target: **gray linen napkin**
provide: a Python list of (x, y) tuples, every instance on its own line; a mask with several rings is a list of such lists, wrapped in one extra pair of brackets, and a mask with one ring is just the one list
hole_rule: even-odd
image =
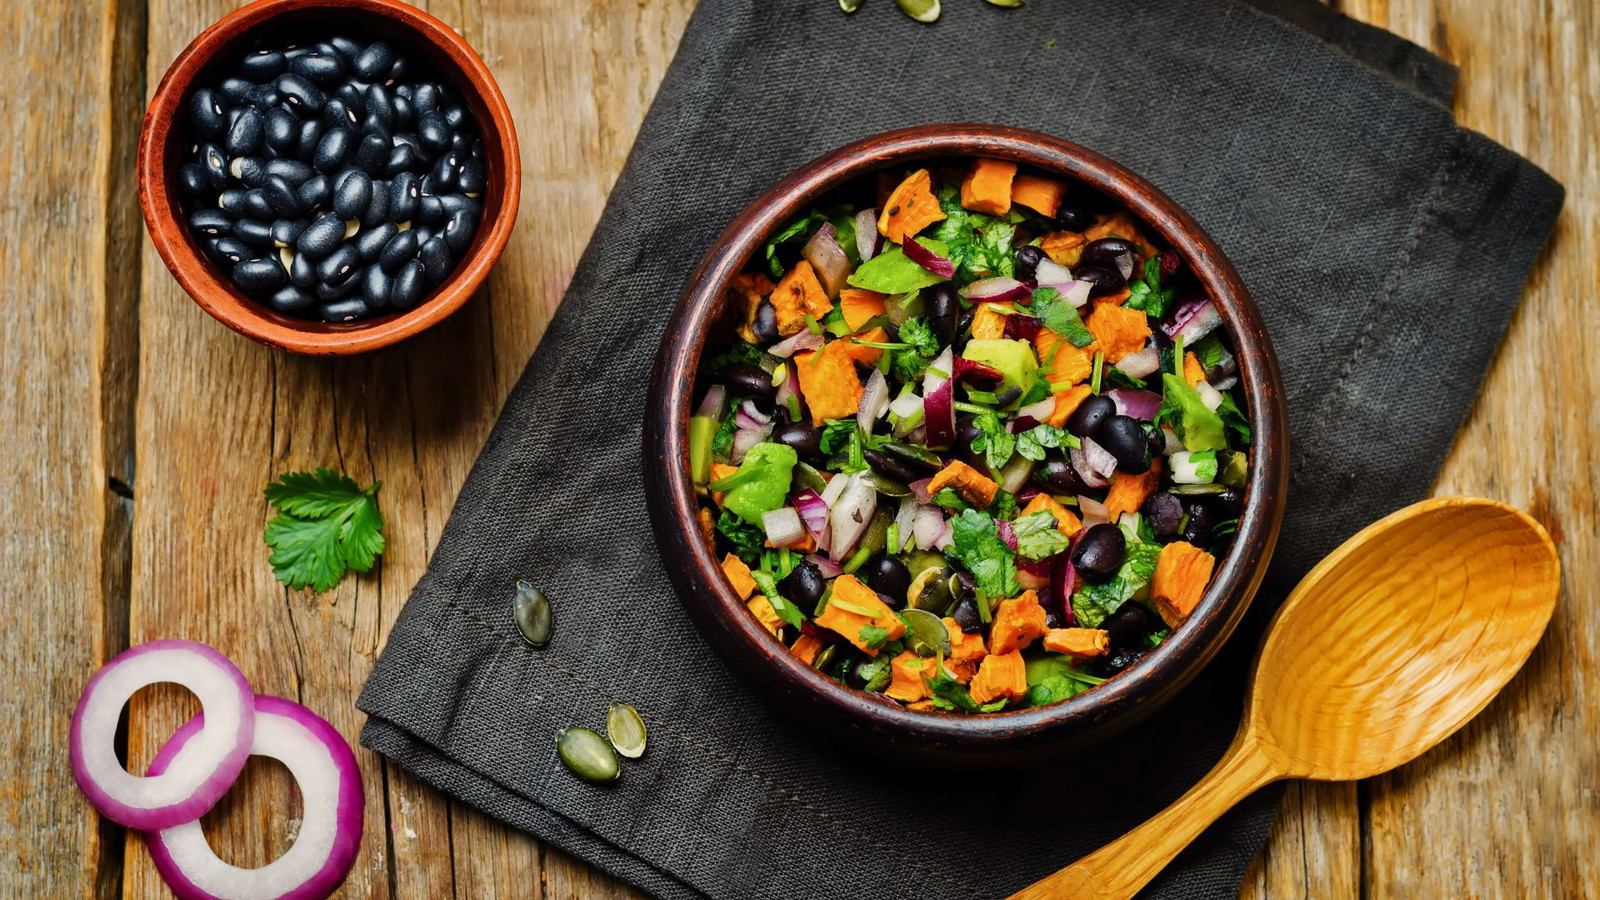
[[(847, 18), (829, 0), (704, 0), (695, 14), (565, 299), (465, 485), (429, 570), (408, 602), (358, 703), (371, 716), (361, 740), (439, 788), (660, 896), (674, 898), (1002, 897), (1119, 835), (1180, 794), (1219, 757), (1236, 723), (1246, 661), (1266, 613), (1310, 564), (1368, 521), (1426, 494), (1562, 202), (1562, 188), (1529, 163), (1455, 124), (1447, 108), (1456, 71), (1425, 51), (1305, 0), (1151, 0), (1135, 4), (1035, 0), (1016, 10), (951, 0), (936, 26), (917, 25), (882, 0)], [(706, 648), (679, 609), (651, 543), (641, 486), (640, 441), (647, 375), (666, 317), (695, 261), (737, 212), (783, 174), (831, 148), (889, 128), (938, 121), (994, 121), (1052, 133), (1105, 153), (1143, 174), (1185, 207), (1230, 256), (1262, 308), (1285, 374), (1294, 459), (1289, 510), (1276, 558), (1251, 620), (1211, 671), (1156, 718), (1116, 741), (1040, 770), (942, 776), (862, 762), (842, 748), (820, 746), (756, 699)], [(1221, 820), (1148, 890), (1151, 897), (1230, 897), (1268, 832), (1280, 792), (1267, 788)], [(611, 697), (636, 704), (651, 727), (650, 752), (611, 787), (593, 787), (562, 770), (552, 750), (555, 730), (573, 723), (599, 727)], [(519, 577), (541, 584), (558, 608), (556, 639), (542, 652), (524, 646), (512, 625), (509, 602)]]

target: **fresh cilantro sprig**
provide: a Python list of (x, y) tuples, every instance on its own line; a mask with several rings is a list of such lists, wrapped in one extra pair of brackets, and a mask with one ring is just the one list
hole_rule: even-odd
[(1010, 276), (1014, 273), (1015, 256), (1012, 246), (1017, 226), (1006, 219), (967, 210), (960, 202), (959, 189), (952, 185), (939, 190), (938, 197), (941, 207), (946, 216), (939, 224), (933, 236), (947, 246), (946, 256), (955, 264), (957, 284), (965, 284), (982, 277), (994, 275)]
[(1149, 316), (1159, 318), (1163, 316), (1176, 296), (1176, 288), (1162, 288), (1160, 273), (1160, 258), (1159, 253), (1146, 260), (1143, 269), (1143, 279), (1131, 281), (1128, 286), (1131, 294), (1125, 304), (1129, 308), (1145, 311)]
[(939, 355), (940, 343), (923, 318), (910, 318), (900, 325), (898, 331), (899, 342), (907, 345), (906, 349), (894, 354), (892, 364), (892, 374), (902, 382), (910, 383), (921, 377), (931, 361)]
[(715, 526), (717, 532), (723, 536), (735, 549), (736, 554), (748, 564), (759, 565), (766, 538), (763, 530), (746, 522), (731, 511), (724, 509), (720, 514)]
[(1115, 576), (1106, 582), (1085, 585), (1072, 596), (1071, 605), (1079, 624), (1085, 627), (1096, 628), (1111, 614), (1148, 584), (1154, 572), (1161, 549), (1161, 545), (1135, 542), (1127, 545), (1124, 561)]
[(1047, 424), (1042, 424), (1016, 435), (1016, 451), (1026, 458), (1035, 461), (1043, 461), (1049, 449), (1076, 448), (1081, 445), (1078, 439), (1063, 429)]
[(968, 509), (952, 519), (953, 551), (976, 580), (978, 588), (988, 597), (1010, 597), (1018, 594), (1014, 555), (999, 536), (997, 526), (993, 518), (978, 510)]
[(265, 496), (279, 512), (265, 526), (264, 541), (272, 550), (269, 561), (277, 578), (293, 590), (309, 586), (319, 593), (332, 589), (347, 571), (368, 572), (384, 550), (383, 520), (376, 500), (382, 481), (364, 490), (346, 475), (321, 467), (314, 472), (287, 472), (264, 489)]
[(1054, 515), (1046, 509), (1015, 519), (1011, 525), (1017, 544), (1017, 555), (1030, 560), (1045, 559), (1067, 549), (1071, 539), (1059, 529)]
[(1033, 293), (1030, 309), (1043, 326), (1065, 338), (1075, 346), (1080, 348), (1089, 346), (1095, 339), (1084, 323), (1076, 308), (1054, 288), (1038, 288)]
[(972, 418), (973, 425), (981, 432), (971, 441), (971, 449), (976, 453), (984, 453), (986, 461), (991, 470), (998, 470), (1008, 462), (1015, 450), (1017, 442), (1016, 436), (1009, 433), (996, 412), (988, 410)]

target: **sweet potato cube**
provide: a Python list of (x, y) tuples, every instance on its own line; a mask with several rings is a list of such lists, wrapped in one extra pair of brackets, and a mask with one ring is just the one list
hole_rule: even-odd
[(738, 556), (728, 552), (721, 564), (722, 569), (738, 597), (743, 600), (751, 596), (757, 587), (749, 568)]
[[(739, 467), (714, 461), (711, 465), (709, 473), (709, 483), (714, 483), (735, 473)], [(726, 493), (722, 491), (715, 491), (710, 494), (714, 502), (721, 506)]]
[(1003, 339), (1007, 315), (997, 310), (995, 303), (979, 303), (974, 311), (970, 329), (972, 339)]
[(775, 309), (779, 334), (785, 336), (790, 336), (807, 327), (805, 318), (807, 314), (820, 321), (832, 308), (832, 303), (819, 281), (810, 262), (803, 260), (783, 276), (771, 292), (770, 299)]
[(960, 683), (967, 684), (976, 673), (979, 663), (987, 654), (982, 635), (977, 633), (967, 634), (962, 631), (960, 625), (952, 617), (945, 617), (943, 621), (951, 638), (951, 653), (947, 661), (948, 667)]
[(990, 654), (983, 659), (978, 671), (969, 684), (970, 697), (981, 706), (1001, 698), (1018, 699), (1026, 695), (1027, 687), (1025, 663), (1019, 650), (1004, 654)]
[(764, 275), (757, 273), (741, 273), (733, 278), (727, 291), (727, 302), (740, 312), (738, 334), (748, 343), (758, 343), (753, 327), (759, 304), (774, 288), (773, 283)]
[(1185, 381), (1192, 387), (1206, 380), (1204, 372), (1194, 352), (1185, 352), (1183, 371)]
[(821, 426), (825, 419), (855, 415), (864, 390), (856, 371), (849, 341), (834, 340), (827, 343), (821, 350), (796, 354), (795, 359), (802, 394), (810, 409), (814, 425)]
[(939, 661), (934, 657), (923, 658), (910, 651), (904, 651), (891, 661), (891, 681), (885, 692), (886, 696), (904, 702), (914, 702), (928, 697), (930, 693), (925, 678), (933, 678)]
[(1096, 339), (1096, 343), (1104, 354), (1106, 362), (1114, 364), (1127, 356), (1142, 350), (1151, 334), (1146, 314), (1142, 311), (1117, 305), (1099, 304), (1085, 320), (1085, 326)]
[[(844, 345), (850, 358), (861, 365), (871, 366), (877, 364), (883, 353), (882, 349), (858, 343), (847, 338), (836, 342)], [(856, 336), (859, 340), (879, 343), (886, 342), (888, 336), (882, 327), (876, 327), (866, 333)]]
[(974, 506), (981, 509), (986, 508), (992, 503), (998, 490), (998, 484), (963, 461), (953, 460), (933, 476), (928, 488), (930, 494), (935, 494), (946, 487), (950, 487), (958, 494)]
[(878, 222), (879, 231), (891, 241), (901, 244), (928, 226), (946, 217), (931, 189), (931, 177), (927, 169), (919, 169), (908, 176), (892, 191), (886, 200)]
[(1215, 562), (1213, 555), (1186, 542), (1178, 541), (1164, 546), (1157, 560), (1157, 565), (1151, 581), (1151, 599), (1167, 625), (1174, 628), (1181, 624), (1195, 608), (1202, 597), (1211, 577)]
[(1012, 200), (1013, 183), (1017, 170), (1015, 163), (991, 159), (977, 159), (960, 186), (960, 203), (966, 209), (994, 216), (1002, 216), (1009, 212)]
[(1017, 175), (1012, 183), (1011, 194), (1012, 202), (1029, 208), (1048, 218), (1055, 218), (1065, 193), (1065, 185), (1059, 181), (1029, 174)]
[(1064, 654), (1081, 659), (1090, 659), (1103, 656), (1109, 651), (1109, 632), (1101, 629), (1079, 628), (1064, 628), (1049, 630), (1042, 641), (1044, 649), (1051, 652)]
[(1084, 234), (1070, 231), (1060, 231), (1046, 234), (1040, 240), (1040, 247), (1053, 262), (1070, 268), (1078, 265), (1083, 248), (1088, 242)]
[(852, 332), (858, 332), (872, 319), (886, 314), (885, 302), (887, 298), (885, 294), (858, 288), (844, 288), (840, 294), (840, 308), (843, 319)]
[[(836, 632), (870, 656), (877, 656), (878, 649), (868, 646), (860, 633), (865, 626), (872, 625), (884, 629), (889, 639), (900, 638), (906, 631), (905, 623), (878, 597), (877, 593), (849, 574), (834, 578), (831, 598), (823, 613), (813, 620), (816, 625)], [(857, 610), (871, 610), (870, 615)]]
[(1041, 363), (1050, 368), (1049, 379), (1053, 384), (1073, 384), (1089, 379), (1092, 374), (1093, 344), (1088, 348), (1079, 348), (1070, 341), (1048, 329), (1041, 328), (1033, 341)]
[(1066, 390), (1054, 393), (1055, 405), (1047, 420), (1047, 424), (1060, 428), (1065, 426), (1068, 419), (1078, 407), (1092, 392), (1090, 385), (1086, 384), (1078, 384)]
[(1059, 530), (1070, 537), (1082, 529), (1082, 523), (1076, 515), (1048, 494), (1038, 493), (1019, 511), (1019, 517), (1033, 514), (1042, 511), (1049, 511), (1055, 519)]
[(757, 594), (747, 602), (747, 607), (760, 623), (764, 629), (776, 637), (784, 624), (772, 605), (766, 596)]
[(990, 632), (990, 651), (995, 654), (1005, 654), (1024, 649), (1048, 630), (1045, 611), (1039, 603), (1035, 591), (1029, 590), (1016, 597), (1003, 600), (995, 613)]
[(1135, 475), (1122, 471), (1117, 471), (1104, 503), (1108, 518), (1114, 522), (1123, 512), (1136, 512), (1158, 487), (1161, 462), (1159, 457), (1152, 461), (1150, 469), (1143, 474)]
[(791, 653), (805, 665), (812, 666), (821, 650), (825, 646), (825, 642), (817, 636), (809, 633), (802, 633), (798, 639), (790, 646)]

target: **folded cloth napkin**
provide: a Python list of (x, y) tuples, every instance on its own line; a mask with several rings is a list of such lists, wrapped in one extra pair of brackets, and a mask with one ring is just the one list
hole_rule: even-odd
[[(1136, 825), (1191, 785), (1219, 756), (1237, 723), (1245, 666), (1263, 616), (1312, 563), (1364, 524), (1427, 493), (1562, 202), (1562, 188), (1526, 161), (1455, 124), (1448, 108), (1455, 69), (1420, 49), (1305, 0), (1150, 0), (1135, 4), (1040, 0), (1006, 11), (975, 0), (949, 0), (938, 24), (918, 25), (881, 0), (848, 17), (826, 0), (704, 0), (694, 15), (565, 299), (468, 479), (426, 575), (417, 585), (358, 703), (370, 716), (362, 741), (447, 792), (664, 898), (995, 898), (1026, 885)], [(651, 543), (641, 484), (640, 444), (647, 375), (667, 316), (696, 260), (740, 209), (788, 171), (832, 148), (893, 127), (948, 120), (1005, 123), (1058, 135), (1112, 156), (1153, 182), (1189, 211), (1231, 258), (1262, 309), (1285, 375), (1293, 457), (1288, 519), (1254, 617), (1204, 679), (1131, 734), (1047, 768), (943, 775), (863, 762), (845, 748), (821, 746), (755, 698), (704, 645), (679, 608)], [(1231, 897), (1269, 830), (1279, 794), (1268, 788), (1222, 819), (1149, 888), (1150, 897)], [(612, 697), (637, 705), (650, 727), (650, 751), (610, 787), (587, 784), (560, 768), (552, 737), (564, 725), (600, 726)], [(518, 639), (509, 607), (518, 578), (541, 585), (557, 608), (555, 640), (537, 652)]]

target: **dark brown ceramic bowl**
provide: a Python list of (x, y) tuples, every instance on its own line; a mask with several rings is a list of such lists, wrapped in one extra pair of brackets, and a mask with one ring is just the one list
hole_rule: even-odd
[[(344, 355), (374, 350), (408, 338), (442, 321), (464, 304), (481, 284), (504, 249), (517, 216), (521, 179), (519, 150), (509, 107), (484, 62), (455, 30), (428, 13), (398, 0), (258, 0), (224, 17), (195, 38), (173, 62), (155, 92), (142, 126), (137, 165), (141, 210), (150, 235), (165, 264), (196, 303), (225, 325), (263, 344), (299, 354)], [(227, 62), (259, 40), (299, 40), (338, 28), (369, 38), (384, 38), (437, 73), (456, 90), (468, 107), (483, 140), (488, 174), (483, 217), (471, 246), (446, 281), (423, 297), (411, 310), (348, 323), (324, 323), (281, 315), (242, 293), (206, 257), (183, 217), (176, 176), (188, 147), (182, 146), (189, 98), (196, 87), (213, 82)]]
[[(1287, 435), (1279, 374), (1257, 308), (1213, 241), (1173, 202), (1145, 180), (1099, 154), (1043, 134), (985, 124), (913, 127), (868, 138), (807, 163), (749, 206), (727, 229), (700, 262), (668, 326), (654, 372), (644, 462), (654, 528), (663, 560), (683, 603), (704, 635), (744, 679), (785, 715), (823, 730), (844, 747), (938, 764), (1021, 762), (1036, 760), (1104, 738), (1157, 709), (1204, 668), (1239, 622), (1260, 582), (1281, 522), (1286, 486)], [(725, 288), (771, 233), (805, 210), (819, 195), (867, 173), (920, 160), (954, 157), (990, 157), (1011, 160), (1096, 190), (1127, 208), (1159, 243), (1176, 251), (1220, 310), (1233, 339), (1255, 437), (1245, 503), (1234, 545), (1190, 619), (1136, 665), (1102, 685), (1057, 705), (981, 716), (909, 711), (896, 703), (845, 687), (801, 663), (759, 626), (731, 589), (695, 520), (696, 500), (688, 464), (688, 420), (702, 346), (722, 338)]]

